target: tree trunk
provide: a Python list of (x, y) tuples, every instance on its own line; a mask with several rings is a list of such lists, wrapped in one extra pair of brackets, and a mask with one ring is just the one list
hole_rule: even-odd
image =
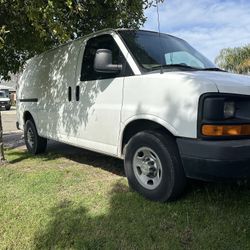
[(4, 152), (3, 137), (3, 132), (2, 121), (1, 110), (0, 113), (0, 164), (2, 164), (6, 162), (5, 155), (4, 157)]

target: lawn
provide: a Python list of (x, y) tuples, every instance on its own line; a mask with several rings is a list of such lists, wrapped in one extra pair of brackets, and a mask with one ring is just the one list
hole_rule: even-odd
[(164, 204), (148, 201), (129, 189), (123, 170), (122, 161), (112, 158), (82, 150), (80, 154), (74, 155), (65, 153), (61, 154), (53, 152), (35, 158), (22, 150), (6, 150), (6, 155), (9, 163), (0, 168), (0, 249), (7, 249), (228, 249), (250, 249), (250, 185), (246, 183), (236, 184), (219, 184), (195, 182), (190, 183), (184, 196), (178, 201)]

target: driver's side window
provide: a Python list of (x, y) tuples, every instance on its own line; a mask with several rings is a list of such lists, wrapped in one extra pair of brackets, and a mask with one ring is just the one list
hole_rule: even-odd
[(120, 64), (124, 65), (125, 61), (125, 59), (122, 54), (119, 48), (111, 35), (103, 35), (93, 38), (89, 39), (86, 45), (83, 57), (81, 73), (81, 81), (87, 81), (101, 79), (106, 79), (111, 78), (118, 77), (123, 75), (123, 71), (113, 74), (115, 73), (104, 73), (96, 72), (94, 69), (94, 61), (97, 49), (109, 49), (112, 53), (112, 63), (115, 64)]

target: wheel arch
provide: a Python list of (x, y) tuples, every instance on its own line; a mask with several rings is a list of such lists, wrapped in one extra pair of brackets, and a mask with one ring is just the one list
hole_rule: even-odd
[(176, 137), (177, 135), (177, 131), (172, 127), (164, 121), (160, 119), (154, 119), (146, 117), (140, 117), (140, 118), (129, 120), (123, 128), (121, 134), (120, 139), (119, 156), (123, 156), (125, 147), (128, 142), (136, 133), (147, 130), (159, 131), (166, 134)]
[(23, 126), (25, 126), (25, 125), (28, 120), (32, 120), (36, 128), (37, 128), (36, 123), (34, 117), (31, 112), (26, 110), (25, 112), (24, 110), (23, 117)]
[(29, 111), (25, 111), (23, 114), (23, 118), (24, 124), (28, 121), (26, 120), (30, 120), (34, 121), (34, 119), (32, 115)]

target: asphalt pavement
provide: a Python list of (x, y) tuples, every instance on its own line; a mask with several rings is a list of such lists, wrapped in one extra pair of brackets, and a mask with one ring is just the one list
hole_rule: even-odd
[(4, 110), (1, 111), (2, 117), (3, 127), (3, 131), (6, 135), (6, 133), (14, 132), (18, 132), (17, 128), (16, 127), (16, 120), (17, 122), (16, 115), (16, 111), (15, 107), (11, 107), (11, 110), (8, 111)]
[(4, 146), (8, 148), (24, 148), (23, 132), (19, 130), (17, 130), (16, 125), (16, 120), (17, 122), (16, 115), (16, 111), (15, 107), (11, 107), (11, 110), (8, 111), (4, 110), (1, 111), (2, 120), (3, 130), (3, 138)]

